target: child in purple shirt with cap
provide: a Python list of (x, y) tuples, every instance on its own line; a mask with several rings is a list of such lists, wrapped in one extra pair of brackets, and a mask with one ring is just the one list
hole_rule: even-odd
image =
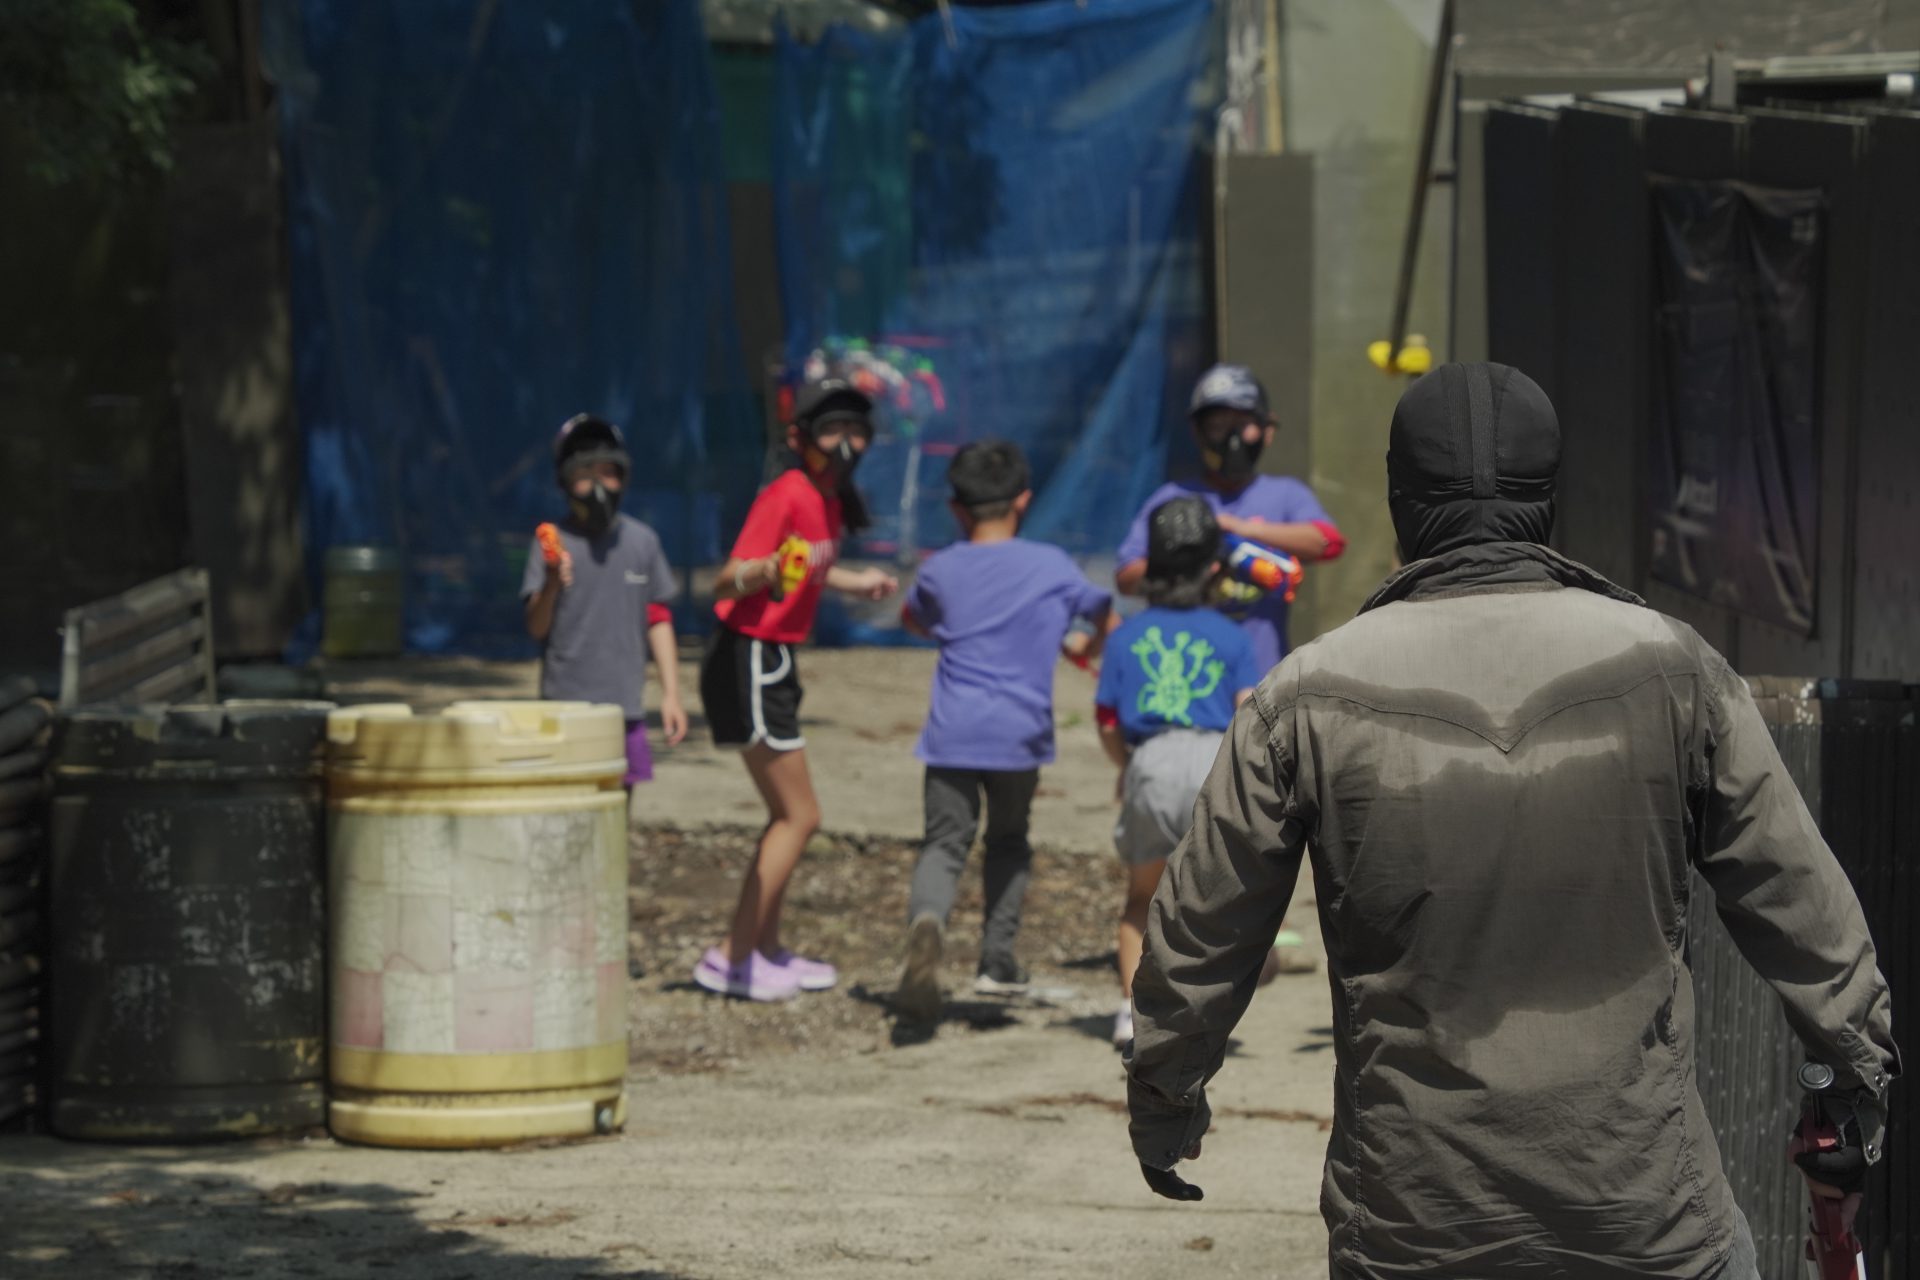
[[(1166, 502), (1184, 496), (1200, 497), (1213, 511), (1222, 531), (1286, 553), (1303, 562), (1335, 559), (1345, 548), (1344, 538), (1310, 488), (1297, 478), (1256, 473), (1260, 456), (1274, 438), (1276, 425), (1264, 387), (1247, 368), (1235, 365), (1216, 365), (1205, 372), (1192, 393), (1189, 414), (1205, 470), (1201, 483), (1172, 482), (1156, 490), (1140, 508), (1118, 552), (1117, 588), (1124, 594), (1139, 594), (1147, 572), (1148, 523), (1151, 513)], [(1243, 589), (1211, 603), (1241, 626), (1253, 646), (1255, 661), (1262, 674), (1276, 666), (1287, 652), (1288, 603), (1284, 594)]]
[[(961, 449), (950, 466), (953, 512), (967, 538), (926, 560), (902, 610), (906, 627), (941, 644), (928, 717), (915, 754), (925, 765), (926, 834), (911, 885), (906, 955), (894, 1006), (906, 1018), (923, 1023), (937, 1020), (943, 1000), (938, 976), (947, 919), (985, 806), (985, 919), (976, 993), (1024, 993), (1030, 980), (1013, 952), (1032, 859), (1027, 827), (1040, 767), (1054, 759), (1053, 681), (1058, 656), (1092, 657), (1107, 627), (1112, 597), (1089, 582), (1063, 550), (1016, 536), (1031, 498), (1029, 465), (1016, 445), (986, 440)], [(1093, 623), (1092, 633), (1068, 634), (1076, 618)]]

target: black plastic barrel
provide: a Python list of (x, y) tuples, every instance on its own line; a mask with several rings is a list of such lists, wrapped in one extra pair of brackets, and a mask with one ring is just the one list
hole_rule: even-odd
[(323, 770), (327, 704), (263, 702), (200, 706), (83, 710), (61, 717), (54, 731), (49, 833), (48, 1049), (52, 1128), (66, 1137), (124, 1141), (201, 1139), (281, 1131), (324, 1124), (325, 967)]

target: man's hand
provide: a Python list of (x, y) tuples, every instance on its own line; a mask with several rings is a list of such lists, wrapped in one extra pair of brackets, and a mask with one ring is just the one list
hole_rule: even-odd
[(1828, 1151), (1812, 1151), (1796, 1130), (1788, 1146), (1790, 1157), (1803, 1174), (1810, 1194), (1818, 1199), (1839, 1200), (1843, 1230), (1851, 1233), (1864, 1198), (1861, 1189), (1869, 1166), (1861, 1146), (1851, 1145)]
[[(1186, 1181), (1171, 1170), (1159, 1170), (1143, 1162), (1140, 1167), (1143, 1176), (1152, 1191), (1156, 1194), (1175, 1201), (1196, 1202), (1205, 1198), (1202, 1188)], [(1182, 1155), (1184, 1160), (1197, 1160), (1201, 1153), (1201, 1143), (1197, 1141)]]
[(547, 563), (547, 576), (549, 584), (557, 579), (559, 587), (564, 590), (572, 587), (574, 579), (573, 561), (570, 552), (562, 550), (557, 560)]
[(1249, 522), (1240, 518), (1220, 511), (1216, 516), (1216, 522), (1221, 532), (1238, 537), (1245, 537), (1250, 536), (1247, 531), (1249, 526)]

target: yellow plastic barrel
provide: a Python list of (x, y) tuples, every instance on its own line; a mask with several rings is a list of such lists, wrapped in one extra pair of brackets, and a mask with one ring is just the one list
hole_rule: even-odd
[(625, 1120), (628, 883), (622, 711), (618, 707), (558, 702), (472, 702), (427, 717), (390, 704), (339, 711), (329, 720), (330, 1129), (343, 1140), (386, 1146), (464, 1148), (613, 1131)]

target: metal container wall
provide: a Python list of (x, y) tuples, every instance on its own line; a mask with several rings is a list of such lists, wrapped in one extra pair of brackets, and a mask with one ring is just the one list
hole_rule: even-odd
[(83, 710), (62, 716), (55, 728), (49, 838), (51, 1124), (61, 1136), (106, 1140), (178, 1140), (247, 1135), (313, 1126), (324, 1121), (324, 854), (322, 789), (327, 703), (235, 703), (225, 705)]
[(44, 773), (49, 703), (36, 697), (36, 682), (19, 676), (0, 677), (0, 1133), (26, 1128), (37, 1122), (41, 1093), (44, 909)]
[(403, 563), (399, 552), (388, 548), (365, 546), (333, 547), (326, 552), (322, 649), (327, 658), (343, 658), (389, 656), (403, 651)]
[(415, 717), (402, 706), (336, 712), (330, 727), (331, 1127), (339, 1138), (390, 1147), (471, 1147), (609, 1131), (625, 1122), (627, 865), (623, 722), (619, 708), (575, 703), (466, 703), (437, 716)]

